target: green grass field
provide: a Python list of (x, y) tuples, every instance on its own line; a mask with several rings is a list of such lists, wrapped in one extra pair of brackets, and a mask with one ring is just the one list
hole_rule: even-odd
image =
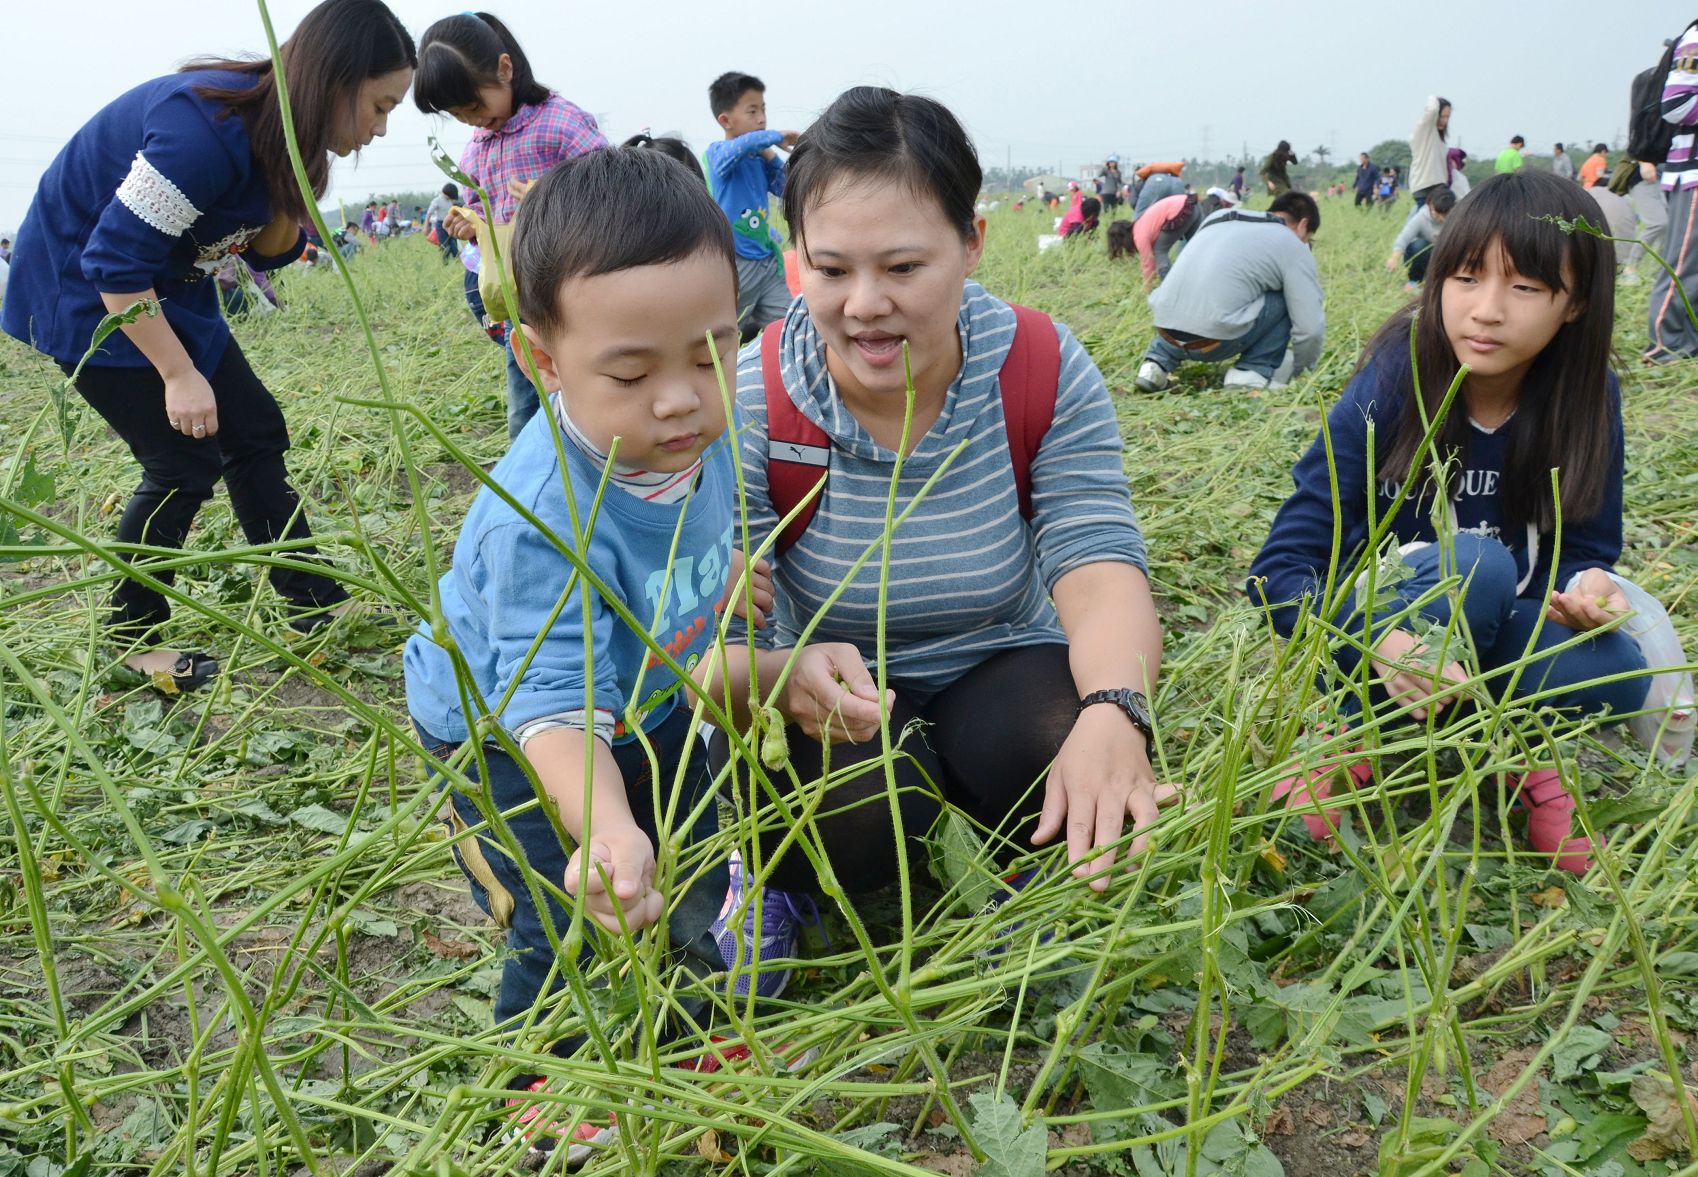
[[(561, 1115), (622, 1113), (622, 1143), (594, 1162), (593, 1173), (1291, 1174), (1661, 1174), (1693, 1171), (1698, 1112), (1678, 1084), (1698, 1084), (1698, 857), (1692, 781), (1661, 771), (1635, 744), (1522, 707), (1486, 707), (1431, 742), (1423, 728), (1383, 728), (1382, 783), (1364, 792), (1337, 854), (1313, 844), (1266, 796), (1295, 749), (1342, 751), (1310, 733), (1337, 710), (1313, 685), (1324, 636), (1276, 645), (1239, 591), (1294, 462), (1348, 377), (1363, 342), (1405, 296), (1381, 265), (1397, 220), (1326, 200), (1317, 245), (1330, 322), (1324, 362), (1288, 389), (1254, 396), (1220, 390), (1200, 368), (1160, 396), (1130, 389), (1151, 326), (1135, 262), (1109, 265), (1101, 240), (1037, 255), (1050, 213), (995, 211), (981, 280), (996, 294), (1049, 311), (1081, 336), (1114, 390), (1167, 641), (1159, 771), (1188, 794), (1162, 821), (1150, 861), (1100, 896), (1064, 879), (1036, 885), (989, 917), (976, 914), (993, 880), (973, 830), (951, 820), (908, 893), (825, 905), (825, 933), (782, 1002), (719, 1004), (716, 1030), (765, 1044), (744, 1068), (707, 1075), (672, 1066), (702, 1050), (699, 1037), (656, 1045), (655, 1020), (684, 996), (647, 937), (580, 978), (552, 1026), (599, 1031), (584, 1054), (551, 1064)], [(246, 548), (222, 493), (202, 513), (178, 584), (177, 643), (220, 651), (228, 670), (213, 690), (171, 701), (122, 677), (100, 635), (115, 515), (136, 480), (130, 456), (73, 393), (61, 424), (52, 365), (10, 340), (0, 342), (0, 748), (7, 846), (0, 857), (0, 1174), (493, 1174), (519, 1171), (495, 1108), (504, 1079), (542, 1053), (542, 1031), (513, 1044), (489, 1030), (499, 936), (469, 901), (404, 715), (398, 651), (369, 629), (288, 638), (260, 566), (290, 553)], [(458, 270), (415, 237), (363, 252), (351, 265), (384, 380), (339, 275), (327, 269), (283, 275), (284, 313), (240, 324), (237, 335), (291, 421), (292, 469), (324, 548), (360, 595), (421, 609), (484, 469), (505, 449), (502, 359), (465, 313)], [(1626, 570), (1667, 604), (1689, 649), (1698, 647), (1698, 459), (1690, 368), (1639, 369), (1647, 295), (1624, 286), (1616, 320), (1628, 433)], [(1584, 881), (1541, 870), (1524, 857), (1497, 776), (1558, 737), (1610, 850)], [(781, 1041), (819, 1046), (816, 1065), (786, 1074), (768, 1050)], [(748, 832), (728, 817), (718, 851)]]

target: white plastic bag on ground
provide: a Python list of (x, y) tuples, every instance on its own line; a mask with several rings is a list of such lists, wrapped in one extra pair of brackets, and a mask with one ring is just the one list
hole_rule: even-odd
[[(1692, 674), (1684, 669), (1672, 669), (1653, 675), (1642, 713), (1626, 721), (1637, 739), (1669, 767), (1682, 767), (1690, 757), (1698, 721), (1698, 711)], [(1632, 612), (1621, 628), (1638, 642), (1649, 668), (1683, 667), (1689, 662), (1672, 623), (1661, 603), (1634, 583), (1611, 572), (1611, 578), (1622, 590)], [(1566, 591), (1576, 591), (1579, 574), (1568, 583)]]
[(1059, 244), (1063, 241), (1062, 237), (1056, 234), (1039, 234), (1036, 239), (1038, 252), (1041, 253)]

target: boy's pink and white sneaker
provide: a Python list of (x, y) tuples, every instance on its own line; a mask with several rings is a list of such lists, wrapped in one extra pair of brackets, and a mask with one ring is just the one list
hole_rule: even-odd
[(1527, 834), (1529, 845), (1538, 853), (1549, 857), (1557, 868), (1578, 875), (1584, 875), (1591, 867), (1594, 842), (1589, 836), (1574, 833), (1575, 800), (1564, 786), (1559, 772), (1554, 767), (1530, 770), (1518, 780), (1510, 780), (1517, 798), (1528, 811)]
[[(1329, 842), (1335, 840), (1342, 811), (1338, 809), (1326, 809), (1316, 813), (1316, 805), (1330, 797), (1335, 774), (1340, 765), (1334, 762), (1279, 781), (1272, 789), (1272, 799), (1277, 802), (1283, 801), (1286, 808), (1298, 812), (1311, 837), (1316, 841)], [(1372, 764), (1364, 758), (1342, 765), (1354, 789), (1369, 784), (1372, 778)]]
[[(578, 1169), (594, 1156), (612, 1146), (618, 1136), (618, 1128), (612, 1116), (599, 1120), (585, 1118), (568, 1130), (566, 1117), (552, 1105), (514, 1096), (506, 1101), (510, 1116), (508, 1139), (524, 1139), (532, 1156), (549, 1156), (564, 1147), (568, 1169)], [(549, 1086), (546, 1078), (538, 1078), (521, 1090), (534, 1095), (545, 1092)]]

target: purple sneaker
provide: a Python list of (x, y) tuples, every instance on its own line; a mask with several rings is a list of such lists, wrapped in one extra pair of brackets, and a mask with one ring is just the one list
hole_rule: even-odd
[[(819, 924), (819, 916), (811, 898), (766, 887), (752, 901), (744, 902), (750, 883), (739, 852), (733, 850), (729, 863), (730, 884), (725, 902), (711, 929), (728, 971), (737, 966), (740, 938), (742, 942), (741, 966), (728, 990), (735, 996), (746, 996), (752, 989), (759, 998), (775, 998), (783, 992), (792, 974), (789, 968), (764, 967), (764, 962), (795, 958), (802, 924)], [(740, 925), (730, 922), (742, 911)], [(755, 929), (759, 915), (759, 939)]]

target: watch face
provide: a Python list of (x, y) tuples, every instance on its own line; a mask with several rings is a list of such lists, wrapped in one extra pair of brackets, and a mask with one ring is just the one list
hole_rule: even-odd
[(1131, 690), (1122, 690), (1120, 703), (1146, 727), (1153, 726), (1149, 709), (1145, 697), (1139, 693)]

